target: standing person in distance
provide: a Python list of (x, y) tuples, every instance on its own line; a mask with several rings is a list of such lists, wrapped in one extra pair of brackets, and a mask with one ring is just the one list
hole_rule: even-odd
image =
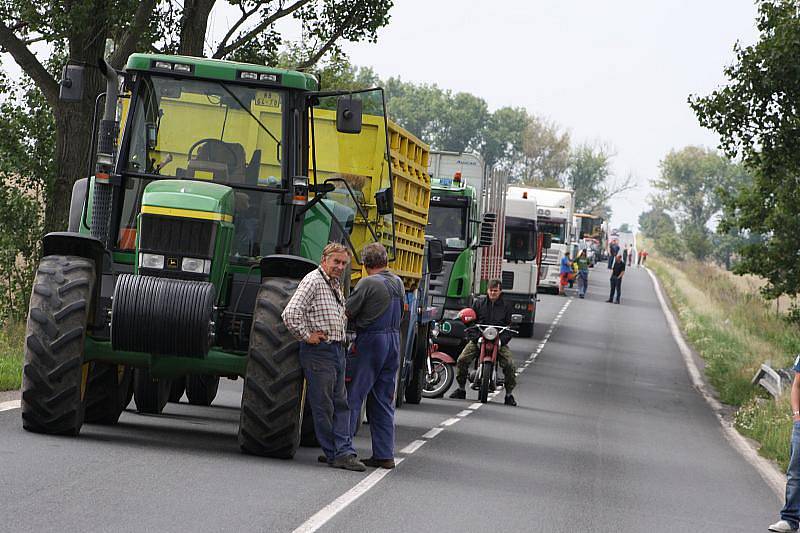
[(345, 386), (345, 356), (344, 349), (346, 322), (345, 313), (345, 301), (341, 286), (341, 277), (350, 261), (350, 251), (340, 243), (330, 243), (323, 250), (320, 266), (305, 276), (283, 312), (282, 317), (287, 328), (300, 342), (300, 361), (307, 383), (307, 399), (310, 403), (316, 435), (325, 454), (318, 459), (332, 467), (355, 471), (365, 471), (365, 465), (357, 460), (350, 433), (350, 413)]
[(355, 325), (356, 338), (351, 352), (348, 356), (348, 374), (350, 378), (348, 393), (348, 401), (350, 409), (350, 434), (352, 439), (358, 426), (361, 408), (368, 395), (371, 399), (367, 404), (367, 416), (369, 420), (372, 443), (372, 456), (362, 461), (366, 466), (390, 469), (395, 467), (394, 455), (395, 425), (394, 421), (395, 405), (396, 377), (400, 362), (400, 328), (405, 290), (402, 280), (387, 269), (388, 259), (386, 248), (380, 243), (369, 243), (362, 250), (362, 260), (368, 276), (361, 279), (346, 303), (347, 318)]
[(628, 262), (629, 252), (629, 248), (627, 244), (626, 244), (624, 250), (623, 248), (622, 257), (623, 262), (627, 263)]
[(622, 279), (624, 275), (626, 266), (622, 254), (618, 254), (614, 261), (610, 282), (611, 287), (609, 299), (608, 298), (607, 303), (612, 303), (620, 304)]
[(790, 460), (786, 475), (787, 479), (785, 494), (785, 504), (780, 513), (781, 519), (768, 527), (769, 531), (782, 533), (798, 531), (798, 525), (800, 525), (800, 354), (795, 359), (793, 368), (795, 372), (790, 398), (792, 413), (793, 426), (790, 444)]
[(589, 267), (589, 263), (585, 249), (581, 251), (576, 260), (578, 271), (577, 275), (578, 277), (578, 294), (579, 298), (584, 299), (588, 287)]
[(560, 264), (559, 289), (559, 295), (566, 296), (566, 287), (569, 283), (569, 276), (573, 273), (572, 264), (570, 260), (570, 256), (567, 250), (562, 258)]
[(612, 268), (614, 260), (619, 252), (619, 243), (615, 240), (610, 244), (609, 248), (608, 269)]

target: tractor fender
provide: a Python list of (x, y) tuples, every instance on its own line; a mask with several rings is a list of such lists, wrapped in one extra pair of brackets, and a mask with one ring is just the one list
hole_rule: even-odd
[(436, 351), (431, 354), (431, 359), (440, 360), (445, 363), (450, 364), (456, 364), (456, 361), (448, 354), (440, 351)]
[(302, 257), (293, 255), (273, 254), (262, 258), (260, 262), (260, 267), (262, 280), (265, 278), (281, 277), (300, 280), (307, 274), (317, 268), (317, 263)]
[(79, 232), (83, 216), (83, 211), (88, 192), (89, 178), (83, 178), (76, 181), (73, 186), (70, 206), (68, 232)]
[(42, 257), (53, 256), (76, 256), (85, 258), (95, 262), (95, 280), (91, 302), (90, 315), (90, 321), (94, 322), (95, 311), (98, 307), (101, 290), (103, 272), (105, 249), (101, 241), (89, 235), (69, 231), (67, 232), (52, 232), (45, 235), (42, 241)]

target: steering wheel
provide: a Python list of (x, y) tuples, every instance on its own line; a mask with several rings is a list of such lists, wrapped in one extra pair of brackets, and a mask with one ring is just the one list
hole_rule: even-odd
[(195, 149), (202, 145), (215, 143), (222, 146), (227, 150), (231, 157), (231, 161), (237, 161), (237, 156), (229, 144), (225, 142), (215, 138), (205, 138), (197, 141), (190, 147), (187, 156), (187, 161), (191, 161), (193, 153)]

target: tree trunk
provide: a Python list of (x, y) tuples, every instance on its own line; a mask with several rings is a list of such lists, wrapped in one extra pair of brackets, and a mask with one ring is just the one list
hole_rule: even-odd
[(179, 55), (184, 55), (200, 57), (204, 56), (205, 35), (206, 35), (208, 19), (210, 12), (216, 0), (186, 0), (184, 3), (184, 10), (181, 22), (180, 43), (178, 51)]

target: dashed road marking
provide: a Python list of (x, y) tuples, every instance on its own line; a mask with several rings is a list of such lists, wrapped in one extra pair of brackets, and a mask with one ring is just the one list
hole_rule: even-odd
[(483, 404), (479, 402), (478, 402), (471, 404), (468, 408), (472, 410), (476, 410), (480, 408)]
[(473, 413), (473, 411), (469, 409), (465, 409), (467, 410), (463, 410), (456, 415), (458, 417), (464, 417), (468, 416)]
[(461, 420), (458, 418), (449, 418), (441, 423), (442, 426), (450, 426), (455, 424), (459, 422)]
[(423, 438), (430, 439), (434, 438), (445, 429), (441, 427), (436, 427), (429, 430), (429, 431), (422, 435)]
[(425, 444), (426, 440), (415, 440), (401, 450), (400, 449), (400, 453), (405, 454), (413, 454), (417, 450), (423, 445)]

